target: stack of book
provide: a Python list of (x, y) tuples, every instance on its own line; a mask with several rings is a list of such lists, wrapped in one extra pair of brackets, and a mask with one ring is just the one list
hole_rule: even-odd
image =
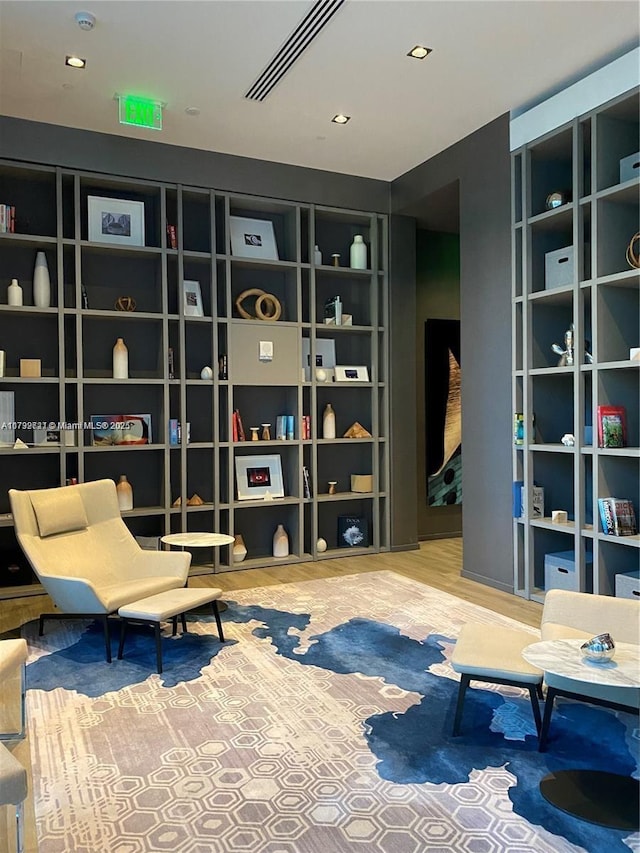
[(629, 500), (612, 497), (598, 499), (599, 509), (603, 532), (608, 535), (623, 536), (628, 536), (637, 534), (637, 529), (636, 518), (633, 503)]
[(15, 233), (15, 206), (8, 204), (0, 203), (0, 233)]
[(295, 419), (294, 415), (278, 415), (276, 421), (276, 440), (294, 440), (295, 436)]

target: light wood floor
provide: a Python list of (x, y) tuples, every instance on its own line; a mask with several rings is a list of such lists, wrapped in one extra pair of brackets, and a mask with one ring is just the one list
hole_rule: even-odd
[[(446, 592), (534, 627), (539, 627), (542, 610), (541, 605), (460, 577), (462, 562), (462, 538), (421, 542), (419, 550), (358, 557), (339, 558), (312, 563), (223, 573), (214, 576), (202, 575), (190, 579), (190, 586), (217, 586), (227, 591), (367, 572), (388, 570)], [(52, 609), (51, 601), (45, 595), (0, 601), (0, 635), (8, 632), (13, 635), (23, 624)], [(37, 853), (33, 803), (31, 795), (26, 804), (26, 853)], [(7, 826), (7, 809), (2, 809), (0, 820), (0, 851), (5, 838), (8, 842), (8, 850), (13, 851), (13, 825)], [(14, 746), (14, 754), (26, 765), (29, 760), (29, 738)]]

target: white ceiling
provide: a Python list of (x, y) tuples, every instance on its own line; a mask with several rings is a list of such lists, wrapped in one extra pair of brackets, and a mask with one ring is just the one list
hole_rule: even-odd
[[(265, 101), (253, 102), (243, 95), (313, 4), (312, 0), (83, 0), (1, 0), (0, 5), (0, 113), (21, 118), (387, 180), (392, 180), (505, 112), (529, 106), (639, 44), (640, 5), (619, 0), (347, 0)], [(116, 93), (144, 95), (166, 102), (162, 132), (118, 125)], [(75, 12), (91, 11), (98, 21), (91, 32), (82, 31), (74, 21)], [(434, 49), (423, 62), (406, 57), (406, 52), (418, 42)], [(74, 53), (87, 59), (87, 68), (81, 72), (64, 66), (65, 55)], [(352, 117), (348, 124), (340, 127), (329, 120), (340, 111)], [(202, 112), (196, 117), (187, 116), (184, 108), (196, 106)]]

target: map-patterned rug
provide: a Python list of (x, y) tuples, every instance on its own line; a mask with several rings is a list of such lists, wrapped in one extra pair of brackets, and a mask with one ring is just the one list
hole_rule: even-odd
[(640, 836), (606, 829), (572, 818), (549, 804), (539, 795), (539, 781), (551, 770), (585, 767), (637, 775), (638, 730), (636, 718), (577, 702), (559, 702), (552, 721), (548, 752), (539, 754), (528, 696), (516, 688), (475, 685), (467, 694), (461, 737), (450, 736), (458, 683), (448, 661), (460, 628), (466, 621), (517, 626), (515, 621), (390, 572), (376, 572), (231, 592), (223, 618), (227, 643), (220, 646), (212, 616), (191, 614), (188, 635), (164, 638), (164, 674), (156, 674), (154, 642), (149, 628), (130, 632), (123, 661), (104, 662), (102, 630), (87, 622), (57, 622), (39, 639), (35, 622), (24, 627), (31, 651), (27, 671), (29, 721), (40, 853), (415, 853), (462, 851), (473, 853), (562, 853), (640, 850)]

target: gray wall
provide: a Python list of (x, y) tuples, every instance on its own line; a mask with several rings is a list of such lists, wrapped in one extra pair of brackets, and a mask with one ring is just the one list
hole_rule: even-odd
[(430, 319), (460, 320), (460, 241), (458, 233), (444, 233), (425, 230), (419, 228), (417, 232), (416, 271), (416, 390), (417, 424), (416, 462), (417, 478), (417, 530), (419, 539), (443, 538), (462, 535), (462, 505), (429, 507), (427, 501), (426, 450), (427, 427), (427, 392), (425, 386), (425, 320)]
[[(511, 401), (510, 331), (511, 323), (510, 292), (511, 273), (509, 119), (506, 114), (391, 183), (391, 213), (418, 217), (422, 200), (433, 192), (455, 180), (460, 181), (461, 328), (463, 452), (463, 516), (464, 557), (463, 575), (512, 592), (511, 443), (512, 406)], [(392, 304), (411, 298), (407, 291), (397, 288), (392, 266), (393, 285), (391, 289)]]

